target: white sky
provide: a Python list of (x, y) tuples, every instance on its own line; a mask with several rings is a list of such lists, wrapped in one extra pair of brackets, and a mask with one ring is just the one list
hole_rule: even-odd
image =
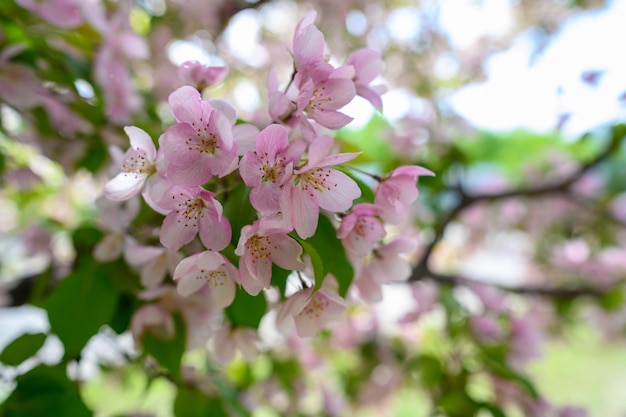
[[(532, 32), (522, 34), (508, 51), (493, 56), (486, 64), (488, 78), (485, 83), (471, 85), (458, 91), (452, 98), (452, 107), (462, 116), (478, 127), (491, 130), (507, 130), (521, 127), (539, 131), (554, 130), (561, 114), (571, 112), (572, 116), (563, 129), (566, 135), (579, 135), (594, 127), (623, 117), (626, 109), (620, 105), (619, 96), (626, 91), (626, 55), (623, 50), (626, 37), (626, 1), (614, 1), (607, 8), (583, 13), (567, 22), (555, 36), (543, 53), (530, 65), (533, 47)], [(581, 73), (592, 70), (600, 70), (604, 72), (596, 88), (581, 81)]]

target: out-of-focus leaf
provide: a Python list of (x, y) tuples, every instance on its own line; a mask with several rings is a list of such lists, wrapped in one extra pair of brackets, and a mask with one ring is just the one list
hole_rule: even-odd
[(374, 115), (367, 124), (360, 129), (345, 128), (340, 131), (337, 136), (338, 140), (351, 146), (347, 151), (360, 151), (361, 153), (355, 160), (355, 162), (373, 162), (380, 166), (382, 170), (389, 170), (397, 160), (390, 144), (391, 142), (387, 137), (391, 129), (388, 122), (382, 116)]
[(229, 192), (226, 200), (223, 206), (224, 214), (230, 222), (232, 230), (232, 237), (231, 242), (234, 247), (236, 247), (239, 240), (242, 227), (253, 223), (257, 218), (256, 210), (252, 206), (249, 199), (250, 190), (252, 190), (243, 183), (241, 183), (230, 192)]
[(506, 364), (488, 357), (483, 357), (483, 361), (487, 368), (496, 375), (502, 378), (517, 382), (533, 398), (537, 399), (539, 395), (533, 383), (526, 377), (516, 370)]
[[(319, 256), (323, 263), (324, 271), (324, 277), (327, 273), (331, 273), (337, 280), (339, 287), (339, 296), (345, 297), (354, 276), (354, 270), (346, 255), (342, 242), (336, 236), (336, 230), (328, 218), (324, 216), (319, 216), (318, 226), (315, 235), (304, 241), (313, 247)], [(316, 286), (318, 285), (316, 280)]]
[(284, 297), (288, 277), (291, 272), (280, 267), (273, 263), (272, 268), (272, 272), (271, 285), (278, 288), (282, 297)]
[(313, 266), (315, 283), (314, 290), (316, 291), (321, 287), (326, 276), (327, 270), (322, 259), (315, 248), (310, 244), (306, 241), (299, 239), (299, 242), (302, 246), (304, 250), (308, 255), (312, 265)]
[(47, 336), (44, 334), (39, 333), (37, 334), (24, 334), (13, 341), (7, 346), (4, 349), (0, 354), (0, 362), (10, 366), (16, 366), (18, 365), (27, 359), (35, 355), (43, 345)]
[(415, 370), (418, 373), (423, 384), (428, 387), (435, 387), (441, 384), (445, 377), (445, 371), (443, 365), (437, 357), (427, 354), (423, 354), (411, 361), (410, 366), (411, 370)]
[(506, 417), (506, 415), (502, 409), (498, 406), (494, 404), (485, 402), (480, 402), (482, 403), (478, 403), (480, 408), (488, 411), (492, 416), (493, 417)]
[(161, 366), (169, 371), (171, 375), (175, 378), (180, 374), (181, 362), (186, 346), (186, 331), (184, 322), (180, 316), (176, 315), (173, 317), (175, 325), (175, 334), (169, 339), (165, 339), (149, 332), (145, 333), (142, 342), (144, 351), (153, 357)]
[(477, 404), (470, 398), (464, 390), (447, 391), (439, 401), (439, 405), (448, 417), (470, 417), (475, 415), (478, 410)]
[(615, 311), (623, 305), (625, 299), (624, 290), (619, 285), (606, 292), (599, 298), (599, 304), (607, 311)]
[(174, 404), (174, 416), (179, 417), (229, 417), (220, 398), (213, 397), (209, 397), (195, 388), (182, 385), (178, 388), (178, 392)]
[(91, 264), (76, 270), (62, 280), (50, 296), (45, 304), (52, 330), (61, 340), (65, 347), (65, 354), (67, 358), (72, 358), (77, 356), (90, 338), (96, 334), (102, 325), (106, 324), (113, 316), (117, 307), (118, 299), (118, 293), (108, 276), (98, 269), (97, 264)]
[(68, 379), (65, 366), (61, 364), (52, 367), (41, 365), (16, 378), (17, 387), (0, 407), (0, 416), (5, 417), (47, 417), (52, 416), (75, 417), (88, 417), (93, 415), (83, 402), (79, 393), (77, 385)]
[(262, 293), (256, 296), (252, 296), (242, 289), (238, 288), (235, 299), (231, 305), (225, 309), (225, 313), (230, 321), (235, 327), (239, 326), (244, 327), (257, 328), (260, 321), (267, 309), (267, 301)]

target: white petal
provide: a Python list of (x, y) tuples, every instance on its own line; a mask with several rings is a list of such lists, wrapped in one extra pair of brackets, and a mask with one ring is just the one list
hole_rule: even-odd
[(129, 173), (124, 172), (120, 173), (110, 180), (104, 185), (103, 192), (108, 199), (115, 201), (123, 201), (131, 198), (138, 194), (142, 190), (147, 178), (147, 174), (139, 173)]

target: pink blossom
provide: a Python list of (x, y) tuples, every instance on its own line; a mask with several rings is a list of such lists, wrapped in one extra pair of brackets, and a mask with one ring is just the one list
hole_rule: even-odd
[(171, 94), (169, 98), (169, 103), (178, 123), (172, 126), (164, 133), (162, 144), (167, 164), (167, 177), (183, 185), (201, 185), (214, 175), (223, 176), (233, 171), (237, 166), (238, 161), (237, 154), (238, 149), (233, 138), (232, 123), (225, 113), (215, 108), (201, 98), (200, 94), (195, 88), (188, 86), (183, 86)]
[(125, 240), (126, 230), (131, 221), (136, 217), (140, 209), (140, 203), (137, 197), (121, 202), (112, 201), (102, 196), (96, 200), (96, 204), (100, 210), (98, 222), (101, 229), (107, 232), (94, 248), (93, 253), (94, 258), (101, 262), (108, 262), (118, 258), (123, 253)]
[(345, 304), (344, 300), (331, 290), (327, 288), (323, 288), (313, 292), (313, 286), (297, 292), (289, 297), (279, 310), (277, 317), (277, 325), (281, 328), (285, 327), (290, 318), (294, 320), (299, 337), (310, 337), (316, 334), (330, 323), (336, 320), (342, 316), (345, 310)]
[(82, 23), (83, 19), (80, 6), (80, 0), (46, 0), (42, 1), (32, 0), (16, 0), (19, 5), (36, 13), (46, 20), (55, 25), (64, 28), (71, 28), (76, 27)]
[(147, 288), (155, 288), (162, 283), (167, 273), (173, 274), (176, 267), (183, 257), (182, 253), (168, 250), (160, 246), (148, 246), (140, 244), (132, 238), (127, 238), (124, 249), (124, 257), (129, 266), (140, 270), (140, 280), (142, 285)]
[(275, 69), (273, 67), (269, 72), (267, 81), (268, 99), (268, 105), (270, 117), (277, 122), (286, 122), (297, 109), (296, 103), (289, 99), (288, 95), (279, 90), (279, 85)]
[(327, 156), (335, 142), (330, 137), (319, 137), (309, 146), (309, 159), (303, 167), (294, 171), (294, 178), (284, 185), (280, 203), (284, 215), (303, 240), (314, 235), (317, 226), (320, 208), (333, 212), (342, 212), (347, 210), (352, 206), (352, 201), (360, 196), (361, 192), (357, 184), (345, 174), (329, 167), (352, 159), (358, 155), (354, 153), (346, 153)]
[(240, 278), (240, 283), (249, 294), (256, 295), (264, 288), (269, 287), (272, 273), (272, 262), (287, 270), (300, 270), (304, 268), (304, 264), (299, 259), (302, 253), (302, 247), (292, 238), (287, 235), (290, 229), (270, 224), (273, 220), (265, 218), (242, 228), (240, 238), (235, 253), (241, 257), (239, 262)]
[(324, 57), (325, 40), (323, 34), (313, 23), (315, 21), (317, 14), (315, 11), (311, 11), (300, 20), (295, 30), (293, 44), (294, 65), (296, 70), (300, 70), (305, 67), (314, 65), (322, 61)]
[(253, 207), (263, 213), (274, 213), (280, 210), (279, 200), (281, 191), (281, 186), (291, 178), (293, 171), (293, 167), (300, 159), (304, 146), (304, 142), (296, 142), (289, 144), (287, 131), (283, 126), (272, 124), (259, 133), (255, 145), (255, 152), (248, 151), (240, 161), (240, 173), (246, 185), (253, 187), (250, 193), (250, 201)]
[(414, 250), (415, 244), (412, 240), (403, 237), (399, 237), (390, 242), (385, 244), (374, 250), (372, 256), (359, 266), (353, 284), (362, 300), (373, 302), (382, 300), (381, 286), (392, 281), (402, 281), (407, 279), (411, 274), (411, 268), (409, 264), (401, 255)]
[(337, 232), (337, 237), (342, 240), (344, 246), (350, 255), (358, 259), (362, 258), (371, 253), (376, 243), (387, 234), (380, 220), (376, 217), (378, 213), (377, 207), (371, 204), (358, 204), (353, 207), (349, 214), (343, 217), (341, 224)]
[(356, 94), (366, 99), (375, 107), (382, 112), (382, 104), (380, 88), (374, 87), (370, 87), (370, 83), (378, 76), (382, 73), (384, 64), (381, 58), (380, 52), (370, 49), (364, 48), (351, 53), (346, 60), (346, 65), (353, 65), (356, 74), (353, 78), (356, 88)]
[(41, 101), (40, 94), (42, 89), (41, 82), (33, 68), (23, 64), (9, 62), (10, 58), (17, 54), (23, 50), (23, 46), (12, 46), (4, 49), (0, 55), (0, 99), (17, 108), (27, 109), (38, 105)]
[(472, 331), (479, 340), (484, 342), (489, 341), (500, 339), (503, 335), (502, 329), (500, 327), (496, 319), (490, 316), (478, 316), (470, 319), (470, 323)]
[(226, 364), (233, 358), (237, 351), (241, 352), (244, 359), (249, 361), (255, 358), (258, 350), (257, 346), (259, 342), (259, 338), (257, 333), (254, 329), (248, 328), (234, 328), (222, 327), (215, 332), (212, 341), (212, 345), (216, 360), (222, 364)]
[(201, 90), (206, 87), (211, 86), (220, 82), (225, 78), (228, 73), (228, 67), (222, 66), (208, 66), (196, 61), (187, 61), (178, 67), (178, 75), (185, 83), (193, 85), (196, 89)]
[(162, 245), (171, 250), (177, 250), (184, 245), (190, 242), (198, 232), (202, 242), (206, 248), (218, 251), (224, 249), (231, 240), (231, 227), (227, 218), (222, 215), (223, 210), (221, 204), (214, 198), (214, 194), (198, 186), (193, 187), (173, 186), (159, 205), (166, 209), (171, 210), (164, 220), (161, 229), (160, 238)]
[(144, 187), (149, 177), (156, 172), (156, 164), (157, 154), (156, 147), (147, 133), (141, 129), (133, 126), (127, 126), (124, 129), (129, 138), (131, 146), (124, 156), (122, 163), (123, 172), (120, 173), (106, 183), (103, 190), (105, 196), (114, 201), (120, 201), (127, 200), (137, 195)]
[(399, 224), (408, 217), (410, 205), (418, 198), (417, 179), (421, 176), (434, 176), (434, 173), (424, 168), (417, 166), (402, 166), (397, 168), (388, 176), (382, 179), (376, 191), (375, 200), (375, 205), (379, 207), (381, 216), (384, 221), (393, 224)]
[(103, 30), (104, 39), (96, 53), (94, 63), (94, 78), (101, 87), (103, 92), (107, 115), (113, 123), (125, 123), (129, 122), (131, 114), (140, 108), (142, 101), (134, 87), (128, 65), (131, 59), (144, 59), (148, 57), (149, 51), (147, 44), (144, 39), (133, 32), (130, 27), (127, 14), (118, 13)]
[(210, 296), (214, 305), (219, 308), (224, 308), (230, 305), (234, 301), (236, 290), (236, 282), (238, 279), (238, 271), (224, 256), (216, 252), (209, 251), (205, 251), (190, 256), (182, 260), (176, 268), (174, 273), (173, 278), (177, 283), (177, 289), (179, 294), (186, 297), (208, 284)]
[(175, 326), (170, 312), (166, 308), (159, 304), (145, 304), (136, 311), (131, 320), (130, 329), (134, 339), (136, 346), (140, 346), (144, 333), (148, 332), (164, 339), (169, 340), (175, 336)]
[[(314, 120), (321, 125), (333, 130), (342, 128), (352, 121), (352, 118), (338, 111), (355, 97), (356, 93), (355, 85), (351, 78), (354, 73), (351, 67), (334, 68), (329, 64), (323, 62), (307, 70), (297, 72), (294, 81), (299, 90), (297, 101), (297, 111), (292, 117), (300, 117), (301, 112), (306, 113), (306, 117)], [(309, 123), (303, 118), (300, 123)]]

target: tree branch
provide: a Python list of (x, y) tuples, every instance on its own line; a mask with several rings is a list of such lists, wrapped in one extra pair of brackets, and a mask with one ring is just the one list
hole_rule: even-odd
[(458, 275), (451, 275), (433, 272), (427, 268), (418, 270), (417, 267), (409, 280), (414, 281), (428, 279), (444, 284), (454, 286), (462, 285), (469, 286), (476, 284), (487, 284), (509, 293), (513, 293), (523, 295), (532, 295), (555, 299), (567, 300), (582, 297), (598, 298), (606, 294), (607, 290), (588, 286), (576, 287), (558, 287), (536, 286), (509, 286), (501, 284), (487, 283), (468, 278)]
[[(442, 238), (448, 225), (452, 222), (465, 210), (477, 203), (485, 201), (492, 202), (518, 197), (535, 198), (551, 194), (568, 193), (571, 186), (588, 172), (609, 158), (612, 154), (618, 150), (624, 134), (619, 134), (614, 130), (611, 139), (605, 148), (594, 158), (582, 165), (573, 173), (559, 181), (532, 187), (528, 187), (493, 193), (468, 194), (461, 186), (454, 187), (459, 196), (459, 201), (453, 208), (441, 217), (440, 221), (436, 223), (434, 237), (423, 253), (421, 258), (414, 268), (409, 281), (415, 281), (428, 277), (432, 279), (454, 285), (475, 282), (462, 277), (446, 275), (431, 271), (429, 265), (429, 261), (435, 248)], [(535, 287), (511, 287), (499, 286), (504, 290), (520, 294), (534, 294), (560, 298), (569, 298), (583, 295), (600, 296), (604, 292), (591, 288), (557, 288)]]

